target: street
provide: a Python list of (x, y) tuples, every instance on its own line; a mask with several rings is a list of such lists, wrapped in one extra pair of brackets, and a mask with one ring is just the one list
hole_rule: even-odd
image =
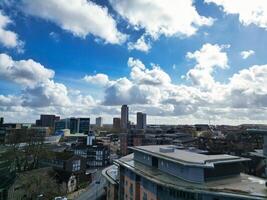
[(77, 199), (78, 200), (95, 200), (100, 197), (104, 194), (104, 187), (106, 183), (106, 181), (104, 177), (101, 174), (102, 169), (99, 169), (95, 174), (93, 177), (93, 181), (92, 182), (86, 189), (86, 191), (81, 194)]

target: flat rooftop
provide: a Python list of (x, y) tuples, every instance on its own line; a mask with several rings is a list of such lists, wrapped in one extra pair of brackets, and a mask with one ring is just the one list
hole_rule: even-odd
[[(180, 163), (184, 165), (192, 166), (207, 167), (214, 167), (214, 164), (223, 163), (227, 163), (240, 162), (249, 161), (249, 159), (236, 156), (228, 155), (224, 154), (218, 155), (207, 155), (194, 152), (186, 150), (176, 149), (175, 146), (171, 145), (152, 145), (150, 146), (139, 146), (131, 147), (132, 150), (137, 151), (151, 155), (160, 158), (171, 161)], [(160, 148), (171, 148), (169, 147), (174, 148), (174, 152), (162, 152), (161, 153)]]
[(250, 175), (242, 174), (235, 176), (207, 182), (202, 184), (189, 182), (163, 172), (156, 168), (148, 166), (133, 160), (133, 154), (124, 157), (114, 162), (118, 164), (149, 180), (157, 184), (162, 186), (184, 191), (200, 193), (205, 194), (214, 194), (223, 196), (227, 197), (228, 196), (240, 198), (258, 200), (262, 200), (267, 198), (267, 189), (265, 186), (265, 180)]
[(117, 184), (118, 182), (119, 177), (118, 176), (118, 166), (114, 165), (112, 165), (108, 167), (103, 170), (102, 171), (102, 175), (112, 184)]

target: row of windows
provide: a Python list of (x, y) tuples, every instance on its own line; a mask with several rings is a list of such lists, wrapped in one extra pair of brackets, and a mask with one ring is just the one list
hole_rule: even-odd
[(190, 200), (188, 199), (192, 200), (196, 200), (196, 197), (194, 193), (187, 192), (183, 191), (171, 190), (169, 190), (169, 193), (171, 197), (178, 198), (184, 198)]

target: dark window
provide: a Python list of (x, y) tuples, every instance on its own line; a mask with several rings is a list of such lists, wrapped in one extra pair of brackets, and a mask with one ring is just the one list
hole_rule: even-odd
[(158, 158), (157, 158), (153, 156), (152, 157), (152, 166), (158, 168)]

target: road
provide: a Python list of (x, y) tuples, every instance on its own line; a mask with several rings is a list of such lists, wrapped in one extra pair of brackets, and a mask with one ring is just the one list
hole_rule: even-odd
[[(106, 181), (104, 177), (101, 174), (102, 169), (99, 169), (95, 174), (95, 175), (92, 182), (86, 189), (86, 191), (81, 194), (76, 200), (95, 200), (100, 197), (100, 196), (104, 194), (104, 186), (106, 185)], [(96, 183), (96, 181), (99, 181), (99, 184)]]

